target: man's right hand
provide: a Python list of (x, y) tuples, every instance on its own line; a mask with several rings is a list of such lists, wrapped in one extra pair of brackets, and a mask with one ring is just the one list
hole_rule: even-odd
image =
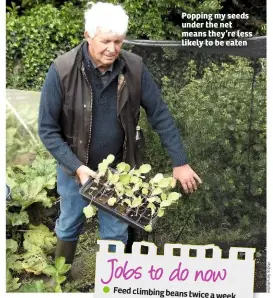
[(76, 173), (80, 181), (81, 185), (83, 185), (87, 182), (90, 177), (91, 177), (95, 178), (97, 174), (97, 173), (86, 166), (84, 165), (80, 166), (76, 171)]

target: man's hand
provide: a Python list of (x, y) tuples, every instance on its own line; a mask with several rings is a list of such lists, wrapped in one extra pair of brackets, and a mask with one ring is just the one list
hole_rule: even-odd
[(95, 178), (97, 174), (92, 170), (86, 166), (84, 165), (80, 166), (76, 171), (76, 173), (80, 181), (81, 185), (83, 185), (87, 182), (90, 177), (90, 176), (94, 178)]
[(198, 183), (202, 183), (201, 179), (200, 178), (192, 169), (188, 164), (182, 166), (176, 167), (173, 168), (173, 177), (178, 180), (179, 180), (186, 194), (187, 193), (191, 193), (197, 189), (197, 185), (196, 181), (198, 181)]

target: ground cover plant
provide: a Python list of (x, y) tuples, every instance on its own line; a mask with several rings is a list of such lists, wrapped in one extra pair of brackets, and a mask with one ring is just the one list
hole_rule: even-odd
[[(54, 261), (54, 252), (57, 239), (53, 230), (58, 213), (58, 196), (55, 189), (56, 185), (56, 162), (49, 154), (39, 140), (37, 133), (37, 111), (31, 114), (31, 107), (26, 104), (23, 109), (12, 105), (14, 113), (7, 107), (6, 129), (7, 143), (7, 158), (6, 181), (10, 188), (11, 194), (6, 203), (6, 292), (74, 292), (89, 291), (89, 282), (94, 280), (94, 273), (97, 232), (95, 220), (89, 223), (95, 231), (93, 238), (91, 233), (81, 235), (78, 247), (77, 255), (85, 255), (85, 264), (88, 264), (88, 268), (83, 266), (81, 261), (76, 257), (76, 266), (85, 269), (79, 272), (78, 277), (87, 276), (84, 281), (79, 280), (72, 283), (66, 280), (65, 274), (71, 266), (64, 264), (65, 260), (61, 257)], [(86, 242), (88, 242), (88, 251), (93, 250), (93, 255), (86, 254)], [(95, 284), (91, 284), (92, 289)]]

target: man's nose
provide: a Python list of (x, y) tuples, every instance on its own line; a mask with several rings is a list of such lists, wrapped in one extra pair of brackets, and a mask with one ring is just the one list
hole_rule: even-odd
[(109, 43), (107, 50), (110, 52), (113, 52), (111, 53), (115, 52), (115, 47), (114, 43)]

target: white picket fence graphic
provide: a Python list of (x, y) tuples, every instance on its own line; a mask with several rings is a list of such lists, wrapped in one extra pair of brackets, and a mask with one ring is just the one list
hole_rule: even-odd
[[(95, 298), (119, 298), (124, 297), (128, 298), (145, 297), (159, 298), (168, 297), (186, 297), (209, 298), (253, 298), (255, 260), (254, 259), (255, 248), (251, 248), (231, 247), (229, 251), (229, 258), (222, 258), (222, 251), (218, 246), (212, 245), (197, 245), (165, 244), (164, 249), (164, 255), (157, 255), (157, 248), (154, 243), (144, 242), (134, 242), (131, 255), (124, 253), (124, 244), (119, 241), (112, 241), (98, 240), (99, 248), (96, 259), (96, 263)], [(148, 246), (148, 254), (141, 254), (141, 246)], [(109, 252), (109, 245), (116, 245), (116, 252)], [(196, 250), (196, 257), (189, 257), (190, 250)], [(180, 256), (173, 256), (174, 249), (180, 250)], [(213, 253), (211, 257), (206, 257), (207, 250)], [(243, 255), (243, 259), (237, 257)]]

